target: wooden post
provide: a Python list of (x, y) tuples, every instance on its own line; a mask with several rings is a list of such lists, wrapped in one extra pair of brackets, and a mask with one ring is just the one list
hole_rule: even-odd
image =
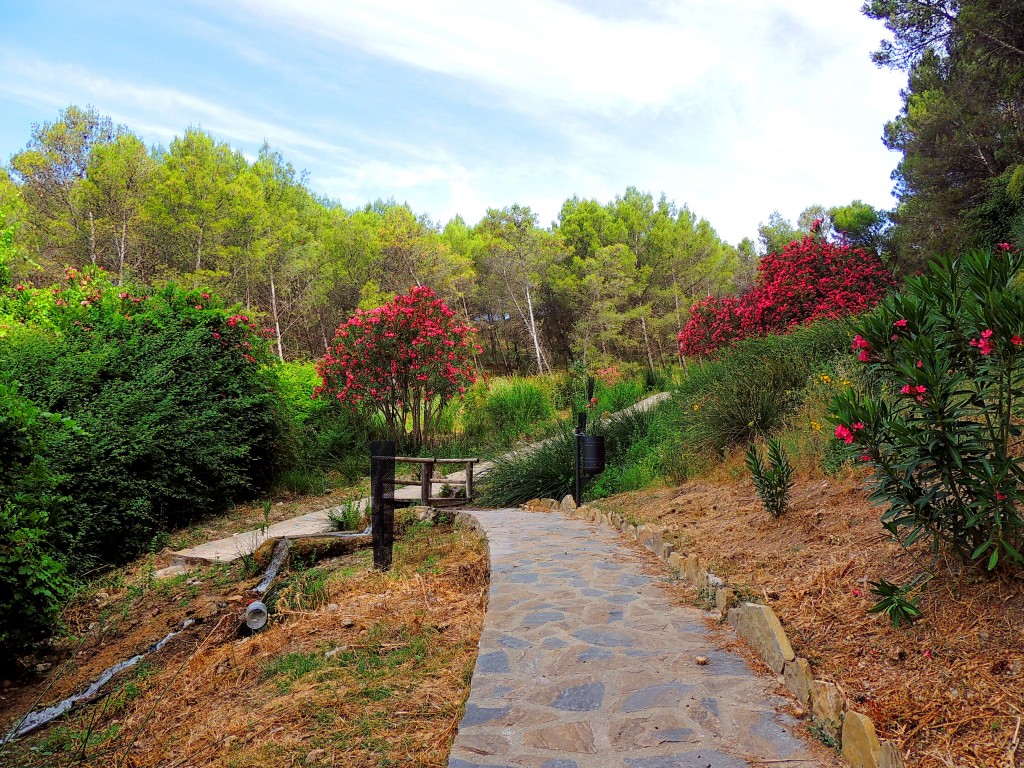
[(429, 506), (432, 487), (432, 479), (434, 464), (432, 460), (427, 460), (422, 464), (421, 475), (421, 502), (422, 506)]
[(392, 565), (394, 533), (394, 523), (395, 443), (391, 441), (373, 441), (370, 446), (371, 454), (371, 526), (374, 567), (380, 570), (389, 570)]
[(474, 462), (467, 462), (466, 467), (466, 478), (465, 495), (467, 502), (471, 501), (473, 497), (473, 474)]

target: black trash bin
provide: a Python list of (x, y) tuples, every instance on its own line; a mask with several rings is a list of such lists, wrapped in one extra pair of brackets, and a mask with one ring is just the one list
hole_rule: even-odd
[(581, 460), (580, 469), (584, 474), (593, 475), (602, 473), (605, 469), (605, 440), (604, 436), (584, 435), (580, 437), (581, 443)]

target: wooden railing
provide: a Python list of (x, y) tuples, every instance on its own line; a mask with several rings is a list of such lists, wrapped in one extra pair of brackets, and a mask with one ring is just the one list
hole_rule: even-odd
[[(409, 457), (397, 456), (392, 459), (396, 462), (421, 464), (420, 480), (396, 478), (395, 483), (396, 487), (403, 485), (414, 485), (418, 482), (420, 486), (420, 503), (424, 506), (452, 505), (470, 501), (473, 497), (474, 485), (474, 465), (481, 460), (477, 458), (453, 458)], [(452, 465), (461, 464), (465, 465), (465, 480), (439, 478), (433, 478), (435, 465)], [(433, 485), (465, 486), (465, 498), (443, 497), (436, 497), (432, 496)]]

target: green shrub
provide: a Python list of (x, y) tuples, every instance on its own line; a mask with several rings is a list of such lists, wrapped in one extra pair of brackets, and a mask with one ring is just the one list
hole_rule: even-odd
[(146, 550), (154, 534), (226, 510), (233, 500), (250, 496), (270, 482), (283, 419), (266, 348), (250, 319), (218, 308), (216, 297), (171, 286), (148, 297), (145, 287), (113, 286), (102, 278), (69, 271), (69, 284), (51, 291), (24, 291), (6, 304), (27, 321), (16, 323), (0, 341), (0, 368), (9, 371), (39, 408), (73, 418), (84, 434), (62, 431), (47, 435), (42, 447), (43, 456), (60, 477), (60, 491), (70, 499), (50, 516), (51, 529), (77, 574), (101, 564), (121, 563)]
[(0, 379), (0, 669), (27, 649), (30, 644), (46, 636), (57, 626), (61, 605), (69, 586), (64, 561), (57, 551), (50, 533), (49, 519), (63, 501), (56, 492), (56, 480), (41, 456), (40, 449), (45, 428), (69, 432), (73, 428), (67, 421), (41, 411), (26, 399), (20, 396), (15, 385)]
[(286, 411), (287, 443), (277, 461), (280, 474), (275, 480), (275, 484), (298, 493), (305, 493), (304, 487), (315, 489), (329, 482), (326, 473), (336, 470), (351, 480), (368, 471), (368, 423), (361, 413), (328, 397), (313, 398), (314, 389), (322, 382), (312, 363), (287, 362), (275, 366), (280, 394)]
[(785, 452), (777, 440), (768, 440), (768, 464), (765, 463), (759, 448), (753, 444), (748, 447), (745, 457), (745, 465), (750, 473), (757, 493), (765, 508), (772, 516), (777, 518), (784, 514), (788, 506), (790, 493), (793, 483), (792, 477), (793, 469)]
[(859, 448), (873, 473), (873, 499), (888, 506), (881, 521), (906, 544), (929, 539), (936, 547), (944, 543), (965, 562), (983, 564), (987, 568), (1024, 566), (1024, 519), (1019, 512), (1024, 499), (1024, 461), (1020, 426), (1024, 419), (1024, 293), (1021, 289), (1024, 254), (1007, 246), (994, 254), (979, 250), (957, 258), (937, 258), (926, 275), (906, 280), (906, 287), (857, 323), (854, 345), (874, 385), (838, 396), (833, 403), (837, 437)]
[(878, 599), (867, 613), (884, 613), (892, 622), (894, 628), (898, 629), (901, 624), (912, 624), (923, 616), (923, 612), (918, 604), (918, 596), (911, 597), (909, 593), (921, 584), (921, 578), (916, 579), (905, 585), (899, 585), (889, 582), (883, 578), (876, 582), (869, 582), (871, 586), (871, 593)]
[(724, 350), (718, 359), (690, 365), (678, 389), (687, 440), (697, 447), (721, 453), (728, 447), (766, 438), (784, 425), (785, 421), (803, 402), (808, 379), (819, 366), (847, 347), (850, 334), (846, 322), (835, 321), (795, 328), (791, 334), (746, 339)]

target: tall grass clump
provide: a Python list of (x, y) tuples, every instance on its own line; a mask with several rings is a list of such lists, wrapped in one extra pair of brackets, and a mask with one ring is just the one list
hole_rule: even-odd
[(510, 379), (493, 379), (487, 387), (472, 393), (472, 397), (468, 399), (465, 417), (465, 430), (468, 434), (479, 437), (498, 437), (509, 442), (520, 436), (536, 435), (554, 420), (555, 412), (550, 395), (545, 387), (531, 379), (514, 377)]
[(787, 335), (751, 338), (741, 341), (721, 352), (718, 358), (691, 365), (679, 388), (677, 396), (681, 404), (686, 439), (696, 447), (722, 454), (726, 448), (766, 438), (784, 426), (786, 420), (803, 403), (807, 384), (813, 372), (825, 362), (846, 351), (851, 334), (847, 321), (832, 321), (796, 328)]

